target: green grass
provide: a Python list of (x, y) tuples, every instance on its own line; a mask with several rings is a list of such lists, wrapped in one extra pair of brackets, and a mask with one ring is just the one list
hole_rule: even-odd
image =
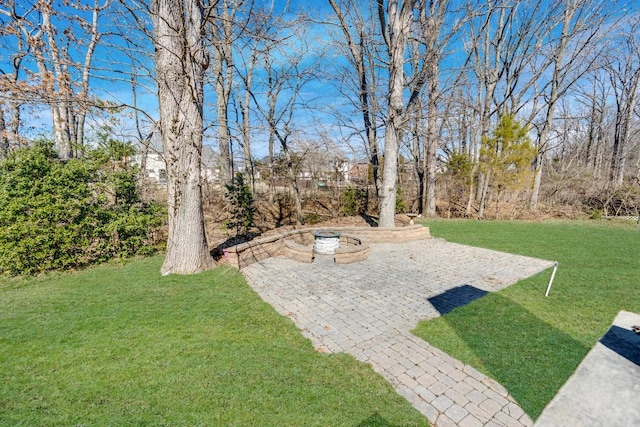
[(443, 317), (420, 323), (414, 333), (437, 347), (494, 378), (506, 387), (530, 416), (535, 419), (572, 373), (586, 354), (607, 330), (620, 309), (640, 313), (640, 227), (632, 226), (591, 223), (548, 222), (538, 223), (434, 220), (426, 223), (433, 236), (443, 237), (449, 241), (557, 261), (559, 265), (550, 296), (545, 299), (544, 294), (551, 274), (548, 270), (494, 294), (490, 294), (466, 306), (455, 309)]
[(428, 422), (369, 367), (344, 354), (333, 355), (317, 353), (289, 320), (280, 316), (257, 296), (235, 270), (221, 267), (195, 276), (159, 276), (161, 258), (150, 258), (119, 266), (104, 266), (73, 274), (59, 274), (33, 279), (4, 280), (0, 285), (0, 426), (199, 426), (426, 426)]

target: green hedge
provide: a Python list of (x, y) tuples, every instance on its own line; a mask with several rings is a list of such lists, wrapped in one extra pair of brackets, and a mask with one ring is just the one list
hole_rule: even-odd
[(106, 138), (100, 148), (89, 151), (84, 158), (60, 162), (50, 142), (40, 141), (32, 147), (16, 150), (0, 163), (0, 273), (12, 275), (35, 274), (45, 271), (75, 268), (112, 259), (154, 252), (158, 244), (152, 236), (165, 219), (162, 210), (158, 205), (142, 202), (136, 187), (136, 169), (125, 160), (132, 152), (132, 146)]

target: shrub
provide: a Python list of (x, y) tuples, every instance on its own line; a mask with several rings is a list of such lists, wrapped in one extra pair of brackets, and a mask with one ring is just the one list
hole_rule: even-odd
[(402, 189), (398, 186), (396, 190), (396, 198), (395, 213), (398, 214), (402, 214), (407, 213), (408, 209), (408, 207), (404, 199), (404, 193)]
[(322, 219), (317, 213), (313, 212), (309, 212), (309, 213), (304, 214), (304, 223), (310, 225), (314, 225), (319, 223), (323, 220)]
[(340, 199), (341, 205), (341, 212), (343, 216), (352, 216), (365, 214), (367, 209), (368, 197), (366, 189), (352, 187), (348, 187), (341, 195)]
[(603, 212), (601, 209), (593, 208), (589, 211), (589, 218), (595, 220), (601, 220), (603, 217)]
[(236, 173), (232, 182), (225, 185), (227, 191), (225, 196), (230, 206), (231, 219), (226, 224), (228, 229), (235, 230), (236, 235), (246, 235), (254, 225), (254, 216), (256, 212), (253, 196), (249, 187), (245, 181), (243, 173)]
[(32, 147), (14, 151), (0, 163), (0, 272), (11, 275), (28, 274), (79, 267), (107, 260), (152, 252), (158, 245), (147, 235), (164, 222), (160, 206), (143, 203), (135, 189), (135, 169), (114, 157), (115, 152), (108, 145), (88, 151), (86, 158), (60, 162), (50, 142), (40, 141)]

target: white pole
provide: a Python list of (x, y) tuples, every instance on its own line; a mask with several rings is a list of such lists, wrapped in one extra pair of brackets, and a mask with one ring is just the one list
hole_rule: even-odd
[(545, 297), (548, 297), (553, 281), (557, 270), (558, 264), (557, 260), (554, 264), (554, 268), (549, 282), (548, 286), (546, 290)]

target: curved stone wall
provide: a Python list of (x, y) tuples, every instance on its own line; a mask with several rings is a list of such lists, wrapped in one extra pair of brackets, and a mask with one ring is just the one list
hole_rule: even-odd
[[(239, 269), (258, 261), (271, 257), (285, 255), (302, 262), (311, 262), (313, 258), (313, 231), (327, 229), (341, 232), (341, 247), (336, 250), (335, 263), (345, 263), (363, 261), (369, 254), (369, 243), (400, 243), (426, 239), (430, 238), (429, 228), (418, 225), (410, 225), (405, 227), (384, 228), (370, 227), (318, 227), (295, 230), (267, 237), (254, 240), (224, 249), (223, 254), (227, 263)], [(355, 240), (360, 241), (360, 245), (355, 244)], [(306, 247), (311, 248), (310, 252)]]

